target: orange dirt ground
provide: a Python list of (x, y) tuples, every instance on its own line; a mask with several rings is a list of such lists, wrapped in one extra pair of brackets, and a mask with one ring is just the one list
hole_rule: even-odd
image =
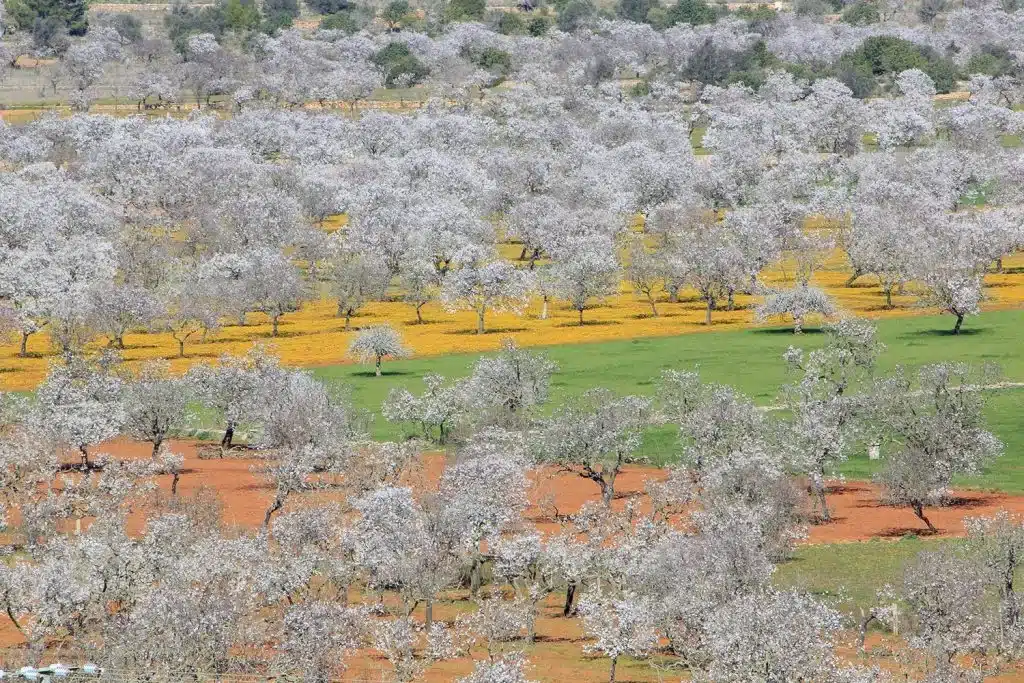
[[(170, 444), (173, 450), (185, 456), (185, 471), (180, 478), (179, 495), (189, 495), (204, 487), (215, 489), (223, 500), (223, 522), (245, 528), (257, 528), (274, 492), (249, 469), (262, 461), (254, 458), (198, 459), (196, 441), (175, 441)], [(864, 482), (850, 482), (834, 488), (829, 498), (835, 519), (831, 524), (810, 527), (807, 543), (834, 543), (897, 538), (907, 533), (921, 533), (923, 526), (909, 510), (878, 505), (876, 487)], [(530, 679), (545, 683), (607, 681), (607, 660), (583, 654), (584, 639), (579, 620), (561, 618), (561, 601), (565, 597), (557, 593), (547, 599), (537, 625), (538, 641), (526, 651), (531, 662)], [(584, 502), (599, 500), (597, 485), (576, 475), (547, 468), (534, 472), (529, 517), (544, 532), (553, 532), (559, 527), (551, 518), (552, 509), (563, 514), (576, 512)], [(1024, 514), (1024, 497), (974, 491), (959, 491), (956, 505), (944, 509), (930, 508), (926, 512), (945, 537), (964, 534), (963, 517), (993, 513), (1001, 508)], [(618, 492), (613, 505), (620, 508), (632, 499), (646, 507), (645, 481), (662, 477), (664, 471), (650, 466), (628, 466), (616, 482)], [(388, 680), (388, 662), (371, 653), (361, 652), (351, 660), (344, 681), (378, 683)], [(618, 680), (640, 682), (678, 680), (681, 672), (660, 672), (650, 666), (650, 661), (621, 660)], [(95, 449), (95, 456), (102, 452), (117, 458), (148, 458), (150, 445), (118, 440)], [(466, 658), (433, 665), (426, 680), (437, 683), (466, 675), (473, 666)], [(462, 591), (453, 591), (435, 607), (435, 618), (449, 620), (471, 607)], [(423, 471), (427, 479), (435, 479), (443, 467), (443, 454), (426, 455)], [(10, 625), (0, 621), (0, 646), (17, 646), (22, 640)], [(157, 486), (169, 492), (170, 476), (157, 477)], [(1000, 676), (999, 681), (1024, 680), (1024, 675)], [(297, 504), (300, 499), (292, 499), (285, 509)]]
[[(223, 519), (226, 524), (245, 528), (258, 527), (273, 496), (273, 489), (250, 469), (264, 461), (254, 458), (200, 459), (197, 454), (198, 442), (187, 440), (170, 441), (170, 448), (186, 457), (178, 488), (179, 495), (187, 496), (204, 487), (216, 490), (223, 503)], [(827, 499), (834, 518), (829, 524), (811, 526), (806, 543), (818, 544), (898, 538), (909, 533), (927, 536), (925, 527), (908, 509), (879, 504), (877, 486), (863, 481), (851, 481), (833, 487)], [(532, 472), (531, 506), (526, 516), (545, 532), (555, 531), (558, 527), (552, 519), (552, 511), (562, 515), (574, 513), (585, 503), (599, 501), (597, 484), (574, 474), (547, 467)], [(1024, 496), (974, 490), (955, 491), (954, 504), (943, 508), (926, 508), (925, 513), (939, 529), (939, 536), (960, 536), (964, 534), (963, 518), (991, 514), (1001, 509), (1024, 515)], [(629, 465), (616, 480), (616, 498), (612, 506), (622, 509), (629, 500), (636, 500), (644, 511), (648, 503), (644, 488), (647, 481), (663, 478), (665, 470), (652, 466)], [(116, 458), (144, 458), (149, 456), (150, 445), (117, 439), (93, 450), (93, 458), (104, 453)], [(426, 479), (435, 479), (443, 467), (444, 454), (425, 455), (424, 468)], [(171, 477), (167, 475), (155, 478), (159, 487), (169, 493)], [(294, 497), (285, 507), (285, 511), (300, 501), (302, 497)]]

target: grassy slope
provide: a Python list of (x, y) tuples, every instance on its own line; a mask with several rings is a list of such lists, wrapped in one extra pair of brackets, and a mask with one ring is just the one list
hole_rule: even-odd
[[(543, 351), (561, 367), (553, 380), (553, 403), (600, 385), (619, 393), (652, 394), (656, 378), (664, 368), (699, 368), (704, 380), (731, 384), (763, 404), (773, 403), (781, 386), (790, 380), (780, 356), (790, 344), (810, 348), (822, 344), (822, 336), (813, 333), (795, 337), (786, 330), (762, 328), (748, 330), (551, 347)], [(913, 366), (946, 360), (999, 363), (1008, 380), (1024, 381), (1024, 354), (1020, 340), (1024, 335), (1024, 311), (1000, 311), (970, 319), (966, 333), (956, 337), (947, 334), (950, 317), (930, 316), (881, 320), (878, 325), (879, 335), (887, 347), (879, 365), (884, 372), (900, 365)], [(377, 378), (365, 368), (348, 364), (315, 369), (317, 376), (349, 385), (356, 405), (375, 413), (391, 388), (404, 386), (418, 394), (423, 374), (436, 373), (451, 377), (466, 376), (478, 354), (464, 354), (387, 363), (384, 376)], [(1024, 436), (1019, 417), (1024, 414), (1024, 390), (994, 392), (988, 411), (992, 427), (1007, 444), (1007, 453), (982, 478), (963, 483), (1024, 493)], [(676, 439), (671, 430), (663, 429), (650, 431), (641, 452), (657, 464), (671, 460)], [(402, 430), (377, 416), (372, 427), (375, 438), (402, 438)], [(843, 472), (852, 477), (869, 477), (873, 463), (862, 457), (849, 461)]]

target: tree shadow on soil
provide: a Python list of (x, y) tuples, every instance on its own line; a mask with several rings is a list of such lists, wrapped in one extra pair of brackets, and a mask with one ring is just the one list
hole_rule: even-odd
[[(482, 336), (500, 334), (506, 334), (526, 331), (528, 329), (524, 327), (503, 327), (501, 328), (492, 328), (486, 329)], [(466, 329), (445, 331), (444, 334), (455, 335), (477, 335), (478, 333), (475, 328), (473, 329)]]
[(593, 327), (617, 325), (621, 325), (623, 321), (613, 320), (584, 320), (581, 326), (580, 321), (558, 323), (555, 327), (564, 328)]
[[(795, 333), (792, 326), (787, 327), (779, 327), (757, 328), (752, 331), (756, 334), (775, 335), (787, 334), (793, 337), (798, 337), (802, 334)], [(804, 327), (802, 331), (803, 335), (814, 335), (824, 333), (820, 327)]]
[(102, 464), (90, 460), (86, 465), (80, 462), (75, 462), (61, 463), (57, 468), (59, 472), (81, 473), (86, 471), (95, 472), (102, 471), (104, 468)]
[(958, 334), (954, 334), (953, 329), (933, 329), (921, 330), (911, 333), (917, 336), (959, 337), (978, 335), (987, 332), (987, 328), (981, 327), (965, 327), (960, 330)]
[[(392, 376), (396, 377), (412, 375), (413, 373), (408, 371), (392, 370), (386, 370), (382, 369), (381, 377), (385, 377)], [(364, 371), (359, 371), (351, 373), (351, 376), (356, 377), (364, 377), (373, 378), (377, 376), (374, 370), (366, 370)]]
[(943, 533), (945, 529), (939, 528), (935, 531), (930, 530), (922, 526), (920, 527), (890, 527), (872, 535), (876, 538), (895, 539), (909, 536), (928, 537), (939, 535)]

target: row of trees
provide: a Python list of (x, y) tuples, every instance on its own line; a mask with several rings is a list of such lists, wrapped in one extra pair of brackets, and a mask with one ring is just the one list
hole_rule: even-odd
[[(165, 29), (148, 35), (130, 14), (97, 16), (88, 35), (70, 40), (54, 27), (66, 13), (83, 11), (83, 3), (52, 3), (45, 20), (36, 21), (36, 44), (24, 30), (4, 36), (1, 77), (19, 65), (19, 55), (59, 53), (61, 68), (47, 69), (54, 96), (84, 108), (100, 92), (156, 106), (194, 98), (199, 104), (214, 96), (236, 107), (275, 103), (357, 102), (378, 88), (422, 84), (445, 99), (451, 89), (487, 90), (507, 79), (532, 83), (538, 74), (567, 76), (595, 84), (635, 77), (634, 96), (678, 89), (683, 83), (760, 86), (772, 70), (786, 70), (808, 80), (838, 79), (859, 98), (889, 91), (897, 74), (914, 68), (927, 72), (942, 93), (973, 75), (1017, 79), (1020, 70), (1012, 48), (1022, 40), (1018, 11), (990, 6), (957, 8), (936, 26), (826, 24), (814, 16), (750, 12), (712, 23), (716, 13), (702, 3), (686, 0), (664, 10), (633, 0), (622, 4), (618, 18), (601, 15), (589, 0), (575, 0), (558, 9), (558, 30), (549, 31), (550, 15), (499, 12), (487, 23), (480, 22), (483, 4), (462, 0), (425, 8), (425, 17), (401, 0), (379, 9), (379, 21), (369, 22), (376, 10), (328, 2), (322, 9), (335, 10), (311, 36), (286, 27), (299, 7), (291, 0), (264, 3), (262, 17), (257, 5), (239, 0), (221, 0), (212, 7), (177, 6), (168, 14)], [(628, 21), (638, 13), (654, 10), (658, 27)]]
[[(586, 309), (627, 282), (657, 316), (659, 303), (693, 290), (704, 304), (708, 323), (717, 307), (732, 306), (738, 293), (765, 294), (762, 316), (789, 312), (800, 324), (807, 313), (832, 314), (835, 308), (811, 281), (835, 246), (843, 247), (852, 267), (851, 285), (869, 275), (881, 283), (886, 308), (895, 292), (910, 291), (956, 316), (955, 330), (983, 299), (983, 275), (1022, 244), (1018, 167), (1003, 138), (1020, 130), (1020, 114), (1006, 107), (999, 82), (975, 78), (970, 102), (936, 109), (928, 75), (911, 69), (897, 78), (900, 98), (863, 104), (835, 80), (809, 85), (777, 72), (756, 92), (741, 86), (710, 88), (683, 121), (675, 110), (586, 88), (519, 86), (482, 107), (453, 110), (437, 105), (412, 116), (371, 113), (354, 120), (309, 112), (249, 112), (227, 120), (203, 116), (155, 121), (82, 115), (1, 129), (0, 156), (13, 169), (0, 180), (0, 320), (19, 334), (24, 355), (30, 336), (45, 328), (60, 350), (71, 351), (100, 336), (117, 348), (132, 329), (171, 331), (183, 356), (186, 345), (226, 324), (244, 324), (250, 311), (268, 315), (275, 335), (281, 319), (308, 301), (331, 296), (347, 325), (368, 301), (399, 296), (417, 311), (434, 299), (450, 310), (475, 310), (482, 333), (488, 310), (522, 311), (530, 299), (565, 301), (583, 323)], [(770, 292), (757, 276), (785, 256), (793, 288)], [(712, 154), (695, 156), (687, 139), (696, 127), (706, 127), (701, 145)], [(513, 262), (499, 257), (497, 245), (514, 240), (521, 256)], [(332, 234), (321, 228), (328, 218), (344, 214), (349, 222)], [(882, 149), (865, 151), (866, 135)]]
[[(0, 603), (27, 642), (26, 659), (35, 660), (55, 644), (68, 656), (86, 656), (118, 674), (160, 677), (223, 673), (296, 674), (315, 681), (338, 678), (352, 654), (371, 646), (390, 660), (395, 681), (415, 680), (432, 662), (473, 651), (487, 653), (467, 681), (525, 681), (521, 644), (532, 642), (545, 599), (564, 591), (564, 618), (581, 617), (590, 650), (608, 658), (613, 682), (620, 657), (663, 653), (664, 665), (703, 680), (886, 681), (880, 670), (846, 665), (835, 651), (854, 624), (812, 595), (774, 587), (771, 575), (809, 519), (806, 495), (793, 476), (806, 476), (826, 518), (824, 476), (863, 441), (884, 442), (887, 462), (880, 480), (890, 501), (914, 508), (940, 503), (954, 474), (977, 470), (1001, 448), (981, 422), (982, 380), (956, 364), (925, 367), (913, 381), (903, 374), (875, 380), (870, 370), (880, 349), (870, 325), (848, 319), (829, 329), (829, 341), (821, 350), (786, 353), (796, 377), (783, 396), (792, 416), (776, 419), (727, 386), (706, 385), (692, 372), (666, 371), (656, 398), (617, 397), (598, 389), (550, 411), (545, 408), (554, 365), (542, 356), (508, 345), (499, 355), (479, 360), (467, 379), (454, 383), (431, 377), (423, 397), (396, 391), (382, 409), (388, 419), (418, 422), (430, 439), (445, 440), (452, 456), (437, 482), (422, 477), (418, 443), (375, 443), (365, 438), (365, 418), (338, 393), (258, 350), (172, 378), (159, 363), (129, 373), (110, 354), (54, 367), (34, 402), (5, 401), (0, 439), (0, 467), (9, 541), (20, 552), (16, 561), (0, 565)], [(1012, 581), (1024, 539), (1022, 523), (1005, 515), (971, 522), (969, 543), (924, 553), (907, 569), (904, 585), (883, 590), (863, 626), (876, 619), (908, 636), (905, 667), (943, 679), (1019, 655), (1019, 611)], [(262, 475), (276, 493), (259, 532), (225, 531), (214, 493), (184, 497), (154, 489), (152, 475), (182, 476), (182, 461), (164, 441), (197, 402), (226, 421), (226, 442), (237, 427), (247, 432)], [(644, 426), (656, 422), (679, 426), (681, 455), (662, 483), (649, 482), (650, 509), (614, 506), (616, 474), (636, 453)], [(526, 517), (531, 468), (550, 463), (596, 483), (601, 498), (576, 512), (542, 509), (562, 530), (542, 537)], [(102, 442), (118, 433), (152, 442), (153, 459), (123, 462), (101, 456)], [(456, 619), (435, 619), (434, 604), (460, 586), (476, 606)], [(95, 457), (88, 467), (66, 468), (61, 449)], [(128, 515), (146, 517), (144, 533), (127, 534)], [(312, 490), (335, 492), (328, 504), (323, 497), (295, 499)]]

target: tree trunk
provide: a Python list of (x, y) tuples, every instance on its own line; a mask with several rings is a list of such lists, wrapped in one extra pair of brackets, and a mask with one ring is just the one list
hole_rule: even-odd
[(171, 489), (172, 496), (177, 496), (177, 489), (180, 478), (180, 472), (176, 471), (173, 474)]
[(425, 627), (428, 634), (433, 622), (433, 599), (426, 599), (425, 616)]
[(862, 275), (860, 268), (855, 268), (853, 272), (847, 280), (844, 285), (846, 287), (851, 287), (856, 280)]
[(935, 534), (938, 530), (932, 523), (925, 515), (923, 511), (923, 505), (919, 503), (913, 503), (912, 508), (916, 516), (926, 524), (929, 531)]
[(609, 683), (615, 683), (616, 674), (617, 662), (618, 657), (612, 657), (611, 660), (609, 675)]
[(486, 308), (482, 307), (478, 309), (477, 334), (485, 334), (485, 318)]
[(21, 334), (21, 339), (19, 353), (19, 357), (23, 358), (27, 357), (27, 346), (28, 340), (32, 333), (28, 333), (23, 331)]
[(802, 316), (794, 316), (794, 331), (793, 329), (794, 334), (802, 334), (803, 321)]
[(473, 558), (473, 562), (470, 573), (470, 595), (474, 598), (477, 596), (482, 585), (482, 561), (478, 554), (477, 556)]
[(578, 323), (579, 327), (584, 325), (583, 313), (584, 309), (581, 307), (578, 311)]
[(154, 459), (156, 458), (158, 454), (165, 437), (163, 433), (159, 433), (154, 436), (152, 443), (152, 449), (151, 458)]
[(179, 358), (183, 358), (185, 357), (184, 350), (185, 344), (184, 340), (178, 340), (178, 350), (179, 348), (178, 356)]
[(272, 504), (267, 510), (261, 527), (264, 529), (268, 528), (272, 515), (283, 507), (284, 499), (279, 493), (275, 498)]
[(811, 480), (811, 488), (817, 500), (820, 512), (820, 519), (824, 522), (830, 522), (832, 518), (827, 503), (826, 494), (826, 490), (824, 482), (824, 472), (813, 473)]
[(380, 377), (382, 373), (381, 372), (381, 368), (382, 360), (379, 356), (376, 358), (375, 371), (375, 376)]
[(421, 304), (417, 304), (415, 308), (417, 320), (417, 324), (423, 324), (423, 320), (421, 310), (424, 304), (420, 303)]
[(964, 318), (964, 314), (960, 313), (956, 313), (957, 319), (954, 327), (952, 331), (953, 335), (959, 335), (963, 322)]
[(87, 446), (83, 445), (80, 445), (79, 448), (82, 460), (82, 469), (87, 470), (89, 466), (89, 460), (88, 455)]
[(654, 297), (649, 295), (649, 302), (652, 312), (652, 317), (658, 317), (658, 312), (656, 307), (656, 303)]
[(565, 601), (563, 609), (563, 616), (568, 617), (573, 613), (574, 609), (575, 593), (576, 595), (577, 586), (574, 581), (571, 581), (567, 584)]
[(548, 298), (546, 295), (542, 300), (542, 307), (540, 317), (541, 320), (546, 320), (548, 317)]
[(228, 421), (226, 427), (224, 434), (221, 441), (221, 445), (222, 449), (231, 449), (234, 431), (234, 421)]
[(602, 501), (605, 507), (610, 507), (611, 503), (614, 498), (615, 488), (615, 482), (617, 471), (612, 471), (611, 473), (603, 474), (601, 482)]
[(348, 332), (351, 328), (351, 322), (352, 312), (350, 308), (345, 311), (345, 326), (344, 330)]
[(712, 313), (714, 306), (714, 299), (709, 296), (706, 300), (706, 310), (705, 325), (711, 325), (712, 321)]
[(1002, 591), (1003, 604), (1006, 605), (1005, 612), (1005, 621), (1008, 627), (1012, 627), (1016, 625), (1020, 615), (1020, 609), (1017, 601), (1015, 597), (1014, 578), (1014, 574), (1017, 566), (1016, 554), (1011, 543), (1008, 552), (1007, 571), (1004, 577), (1004, 585)]
[(280, 316), (278, 315), (271, 316), (272, 330), (272, 337), (278, 337), (279, 320)]
[(867, 631), (870, 623), (876, 619), (876, 616), (873, 610), (869, 610), (867, 614), (862, 616), (859, 627), (858, 647), (865, 652), (865, 644)]
[(890, 309), (894, 308), (892, 301), (892, 287), (890, 286), (885, 288), (886, 305), (886, 309)]

